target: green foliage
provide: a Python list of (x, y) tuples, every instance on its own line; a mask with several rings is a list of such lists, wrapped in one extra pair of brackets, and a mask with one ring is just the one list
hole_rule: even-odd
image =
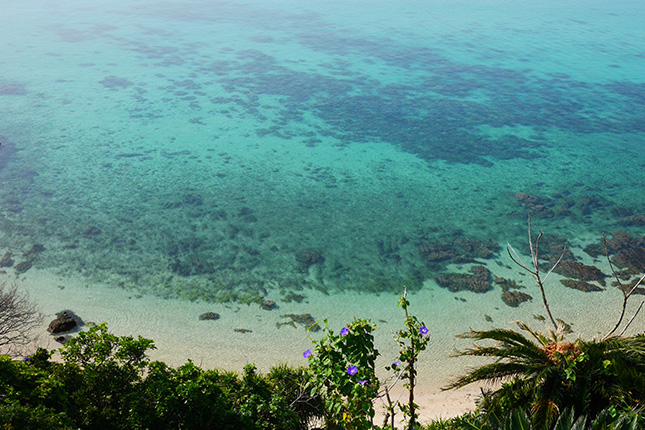
[(491, 417), (507, 417), (519, 408), (530, 405), (532, 422), (538, 428), (551, 428), (564, 410), (569, 409), (575, 411), (575, 417), (586, 416), (592, 420), (607, 408), (624, 409), (645, 407), (645, 339), (643, 335), (625, 338), (614, 337), (602, 340), (568, 342), (561, 335), (554, 333), (549, 336), (533, 331), (523, 323), (518, 323), (520, 329), (531, 334), (532, 339), (515, 330), (499, 329), (484, 331), (472, 331), (463, 336), (478, 341), (494, 341), (493, 345), (476, 345), (460, 354), (496, 358), (495, 362), (479, 367), (453, 382), (448, 388), (460, 387), (476, 381), (508, 381), (497, 390), (483, 395), (478, 409)]
[(0, 424), (2, 424), (7, 428), (26, 430), (70, 430), (75, 429), (66, 415), (51, 408), (47, 408), (41, 405), (34, 406), (22, 405), (16, 401), (6, 401), (2, 400), (0, 403)]
[(73, 338), (64, 345), (61, 354), (66, 363), (60, 375), (68, 390), (72, 404), (69, 413), (72, 418), (83, 426), (107, 429), (131, 429), (131, 415), (130, 406), (140, 400), (144, 372), (149, 362), (146, 353), (148, 349), (154, 348), (154, 341), (140, 337), (136, 339), (129, 336), (120, 337), (108, 332), (106, 324), (99, 324)]
[(372, 403), (378, 393), (380, 385), (375, 373), (375, 361), (379, 354), (375, 347), (372, 333), (377, 327), (368, 320), (356, 319), (342, 330), (338, 335), (328, 328), (326, 319), (324, 330), (327, 334), (319, 341), (314, 341), (315, 352), (307, 351), (310, 367), (308, 371), (309, 385), (312, 397), (319, 394), (324, 401), (328, 428), (360, 429), (372, 429), (375, 412)]
[(394, 427), (394, 417), (396, 405), (398, 406), (407, 420), (406, 428), (411, 430), (415, 428), (418, 418), (418, 406), (414, 401), (414, 390), (417, 372), (416, 369), (416, 362), (420, 353), (426, 349), (430, 339), (428, 330), (423, 322), (419, 321), (416, 316), (409, 315), (408, 310), (410, 303), (407, 297), (407, 289), (400, 298), (398, 305), (404, 310), (405, 316), (404, 324), (405, 328), (397, 331), (394, 335), (395, 340), (398, 345), (400, 350), (398, 359), (390, 366), (386, 366), (386, 370), (392, 370), (397, 373), (396, 380), (400, 379), (404, 381), (404, 386), (409, 392), (408, 404), (401, 404), (398, 402), (392, 402), (389, 395), (389, 390), (391, 387), (387, 389), (386, 394), (388, 401), (388, 414), (392, 417), (392, 422), (391, 426)]
[[(40, 350), (23, 361), (15, 361), (0, 355), (0, 424), (17, 429), (153, 429), (158, 430), (215, 428), (225, 430), (291, 430), (305, 427), (294, 405), (298, 404), (298, 396), (304, 389), (303, 369), (293, 369), (283, 366), (275, 369), (268, 375), (259, 375), (254, 366), (247, 366), (242, 374), (201, 369), (190, 362), (176, 369), (161, 362), (150, 362), (146, 355), (147, 351), (154, 346), (151, 340), (126, 336), (118, 337), (108, 332), (106, 325), (102, 324), (80, 334), (61, 350), (65, 363), (50, 362), (50, 352)], [(282, 383), (290, 383), (289, 387), (282, 387)], [(301, 408), (304, 418), (309, 415)]]

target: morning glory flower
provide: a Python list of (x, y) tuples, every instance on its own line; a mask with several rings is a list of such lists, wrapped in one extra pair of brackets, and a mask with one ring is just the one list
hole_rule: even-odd
[(312, 354), (312, 351), (309, 349), (307, 350), (303, 353), (303, 357), (305, 358), (309, 358)]
[(392, 363), (392, 367), (395, 368), (400, 365), (402, 364), (402, 362), (398, 360)]
[(350, 375), (354, 375), (358, 372), (358, 368), (355, 366), (350, 366), (349, 368), (348, 366), (347, 373)]
[(340, 332), (340, 333), (342, 336), (346, 336), (349, 332), (349, 329), (347, 327), (343, 327)]
[(429, 333), (429, 331), (426, 326), (421, 326), (419, 330), (422, 335), (425, 335)]
[(363, 386), (367, 383), (367, 380), (359, 380), (358, 383)]

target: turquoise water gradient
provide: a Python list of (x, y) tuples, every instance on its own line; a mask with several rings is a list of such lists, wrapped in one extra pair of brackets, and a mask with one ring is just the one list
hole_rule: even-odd
[[(531, 194), (545, 211), (534, 212), (534, 224), (548, 232), (568, 237), (576, 253), (606, 232), (622, 230), (641, 237), (644, 225), (625, 225), (624, 218), (645, 214), (645, 9), (639, 1), (318, 1), (93, 1), (5, 0), (0, 7), (0, 251), (11, 251), (16, 260), (36, 242), (45, 246), (32, 265), (167, 297), (213, 300), (267, 296), (269, 291), (293, 292), (311, 287), (321, 290), (400, 291), (402, 284), (419, 288), (423, 281), (453, 269), (450, 260), (429, 262), (423, 246), (475, 239), (500, 245), (524, 242), (527, 210), (515, 193)], [(504, 255), (493, 246), (495, 260)]]

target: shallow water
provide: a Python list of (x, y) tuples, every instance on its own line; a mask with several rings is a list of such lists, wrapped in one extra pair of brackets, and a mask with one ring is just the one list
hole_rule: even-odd
[[(330, 294), (346, 289), (366, 294), (422, 287), (423, 281), (453, 272), (468, 272), (473, 264), (510, 264), (502, 247), (509, 242), (524, 250), (527, 211), (531, 209), (535, 228), (568, 238), (577, 259), (591, 261), (583, 247), (599, 242), (602, 232), (625, 231), (638, 238), (643, 235), (645, 208), (645, 90), (645, 13), (639, 2), (593, 2), (419, 1), (400, 2), (134, 1), (22, 1), (6, 0), (0, 8), (0, 104), (0, 252), (11, 252), (15, 265), (1, 269), (11, 273), (21, 261), (37, 267), (166, 298), (249, 301), (278, 296), (284, 303), (312, 288)], [(44, 252), (28, 252), (35, 243), (44, 244)]]

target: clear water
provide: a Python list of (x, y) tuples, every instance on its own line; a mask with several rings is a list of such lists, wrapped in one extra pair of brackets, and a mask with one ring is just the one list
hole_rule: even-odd
[[(423, 250), (436, 243), (463, 253), (463, 238), (503, 245), (524, 243), (527, 207), (515, 193), (534, 195), (544, 207), (533, 212), (535, 226), (568, 238), (574, 249), (599, 240), (601, 233), (622, 230), (641, 237), (644, 226), (624, 226), (625, 217), (645, 214), (645, 14), (639, 1), (365, 1), (129, 1), (5, 0), (0, 7), (0, 251), (11, 251), (17, 264), (35, 242), (46, 246), (33, 261), (33, 266), (102, 281), (156, 296), (208, 300), (251, 300), (276, 291), (283, 297), (312, 288), (332, 294), (340, 290), (370, 293), (421, 287), (423, 281), (454, 270), (455, 258), (431, 262)], [(472, 258), (478, 264), (505, 259), (502, 249), (491, 246), (492, 256)]]

